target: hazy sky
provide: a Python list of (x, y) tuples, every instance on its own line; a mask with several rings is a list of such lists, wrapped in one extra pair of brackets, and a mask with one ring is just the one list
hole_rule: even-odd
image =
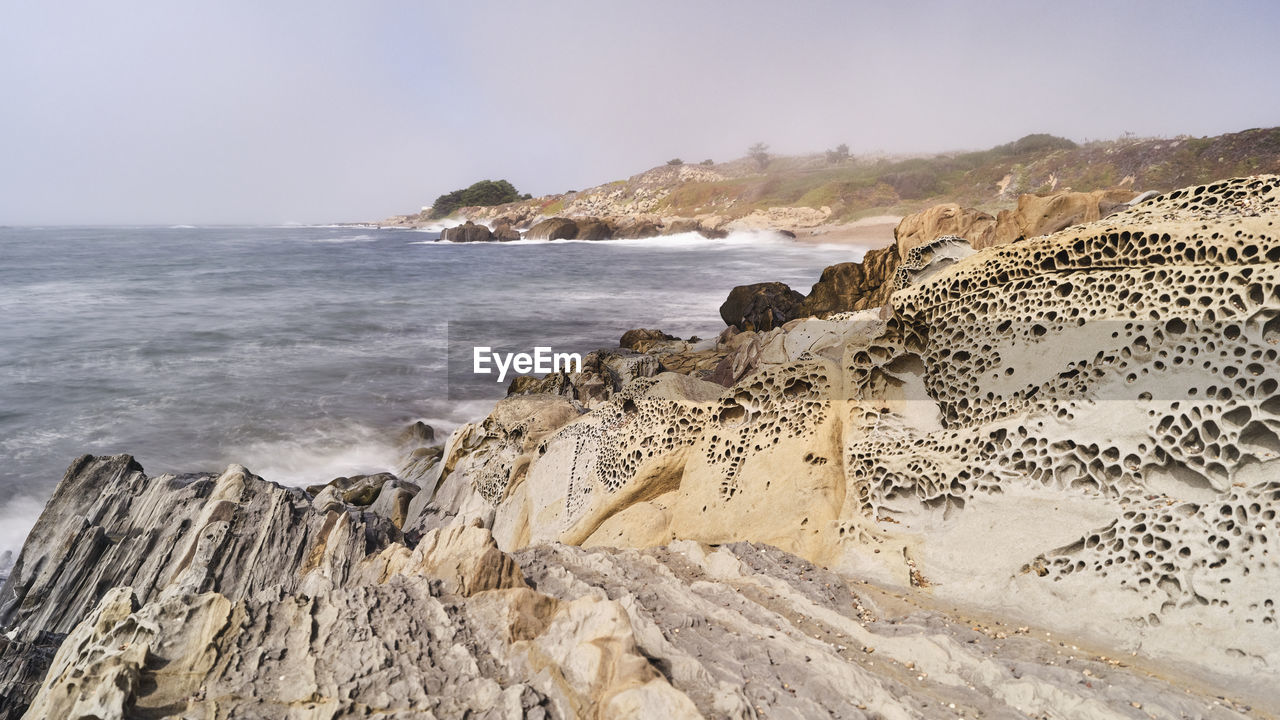
[(443, 192), (482, 178), (509, 178), (520, 190), (540, 194), (580, 188), (633, 174), (672, 158), (730, 160), (758, 140), (783, 153), (816, 152), (844, 141), (857, 152), (984, 148), (1039, 130), (1079, 139), (1139, 135), (1212, 134), (1280, 123), (1280, 2), (1254, 2), (776, 2), (620, 1), (454, 2), (219, 0), (133, 2), (0, 0), (0, 224), (107, 223), (315, 222), (372, 219), (415, 210)]

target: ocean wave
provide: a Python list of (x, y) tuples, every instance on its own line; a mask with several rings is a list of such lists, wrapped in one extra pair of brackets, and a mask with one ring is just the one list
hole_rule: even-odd
[(327, 237), (315, 238), (313, 242), (324, 243), (339, 243), (362, 242), (368, 242), (378, 240), (376, 236), (368, 234), (361, 234), (357, 235), (336, 237)]
[(11, 498), (0, 507), (0, 579), (8, 575), (13, 563), (17, 559), (27, 536), (44, 508), (44, 502), (25, 494)]
[(645, 238), (597, 240), (563, 239), (552, 240), (524, 238), (517, 240), (502, 242), (462, 243), (440, 242), (436, 240), (409, 242), (414, 245), (430, 245), (441, 244), (445, 246), (464, 245), (489, 245), (512, 246), (578, 244), (625, 247), (649, 247), (667, 249), (702, 249), (717, 246), (769, 245), (790, 246), (795, 245), (795, 240), (777, 231), (761, 230), (740, 230), (731, 232), (725, 238), (708, 238), (697, 232), (688, 232)]
[(466, 221), (455, 219), (445, 219), (420, 227), (411, 228), (412, 231), (421, 232), (431, 232), (438, 233), (444, 230), (462, 225)]
[(338, 431), (316, 432), (276, 441), (257, 442), (227, 450), (227, 461), (240, 464), (266, 480), (284, 485), (301, 486), (324, 483), (336, 478), (396, 471), (400, 454), (387, 434), (362, 427), (347, 427)]

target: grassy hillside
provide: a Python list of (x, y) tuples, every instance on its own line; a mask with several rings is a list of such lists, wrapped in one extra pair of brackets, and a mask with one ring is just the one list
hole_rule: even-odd
[[(1165, 190), (1226, 177), (1280, 171), (1280, 127), (1206, 138), (1126, 139), (1077, 145), (1069, 140), (1038, 134), (985, 151), (891, 160), (849, 159), (833, 166), (822, 156), (774, 159), (764, 173), (742, 174), (716, 181), (681, 183), (658, 205), (662, 212), (681, 215), (720, 214), (742, 215), (752, 210), (780, 206), (830, 207), (836, 220), (886, 212), (908, 212), (942, 202), (955, 202), (972, 207), (996, 208), (1015, 200), (1019, 194), (1071, 189), (1084, 191), (1122, 186), (1138, 190)], [(747, 169), (726, 167), (731, 172)]]
[(463, 215), (479, 219), (507, 215), (626, 216), (644, 214), (690, 217), (713, 215), (732, 218), (773, 207), (831, 208), (831, 221), (848, 221), (871, 215), (910, 213), (946, 201), (990, 211), (1012, 206), (1020, 194), (1067, 190), (1085, 191), (1121, 187), (1137, 191), (1163, 190), (1225, 178), (1280, 170), (1280, 128), (1268, 128), (1204, 138), (1127, 138), (1081, 144), (1049, 135), (1033, 135), (983, 151), (891, 158), (851, 157), (832, 163), (826, 154), (772, 158), (764, 169), (748, 158), (712, 165), (663, 165), (630, 178), (571, 193), (543, 197), (493, 208), (463, 208)]

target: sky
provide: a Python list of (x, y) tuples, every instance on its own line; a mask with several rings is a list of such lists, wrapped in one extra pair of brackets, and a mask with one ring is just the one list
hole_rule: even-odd
[(416, 211), (442, 193), (483, 178), (503, 178), (536, 195), (579, 189), (637, 173), (671, 159), (730, 161), (758, 140), (781, 154), (817, 152), (844, 142), (856, 153), (913, 153), (986, 148), (1038, 131), (1080, 140), (1140, 136), (1206, 135), (1280, 125), (1280, 2), (1252, 2), (920, 2), (588, 1), (580, 2), (207, 0), (136, 2), (0, 0), (0, 224), (308, 223), (370, 220)]

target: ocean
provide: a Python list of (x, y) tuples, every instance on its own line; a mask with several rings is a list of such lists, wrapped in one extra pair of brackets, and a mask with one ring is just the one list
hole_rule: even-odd
[(527, 348), (549, 342), (541, 327), (559, 327), (555, 349), (583, 351), (616, 346), (622, 331), (638, 327), (660, 328), (674, 335), (712, 337), (724, 328), (717, 309), (734, 285), (778, 279), (805, 293), (827, 265), (861, 258), (856, 247), (803, 245), (771, 234), (737, 234), (717, 241), (686, 234), (642, 241), (439, 244), (434, 233), (342, 227), (184, 227), (0, 228), (0, 556), (17, 550), (67, 466), (78, 455), (131, 453), (149, 473), (218, 471), (234, 461), (271, 481), (302, 486), (356, 473), (395, 470), (394, 436), (412, 421), (423, 420), (437, 429), (439, 441), (458, 424), (482, 418), (505, 390), (505, 382), (447, 392), (446, 323), (497, 334), (492, 345)]

